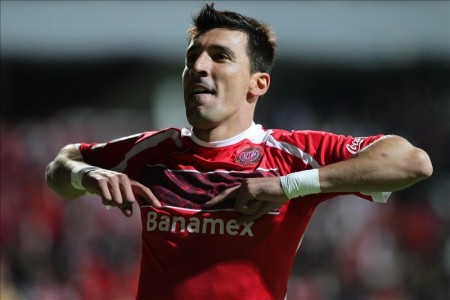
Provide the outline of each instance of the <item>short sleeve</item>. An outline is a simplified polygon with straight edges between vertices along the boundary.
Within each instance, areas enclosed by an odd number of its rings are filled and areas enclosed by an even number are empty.
[[[82,143],[77,145],[86,163],[103,168],[107,169],[111,169],[123,160],[125,156],[128,152],[138,141],[142,134],[136,134],[116,139],[110,141],[105,143]]]

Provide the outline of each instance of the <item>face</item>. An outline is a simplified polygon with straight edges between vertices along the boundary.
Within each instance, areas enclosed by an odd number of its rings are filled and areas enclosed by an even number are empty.
[[[247,42],[247,37],[245,33],[233,30],[219,28],[208,31],[191,41],[186,51],[185,68],[183,72],[183,78],[184,96],[187,118],[190,124],[195,128],[209,130],[218,126],[238,124],[248,119],[252,120],[254,107],[248,100],[249,87],[252,79],[250,72],[250,63],[246,52]]]

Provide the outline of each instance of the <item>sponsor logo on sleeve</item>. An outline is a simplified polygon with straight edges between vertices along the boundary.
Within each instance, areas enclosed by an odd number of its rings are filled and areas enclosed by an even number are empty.
[[[363,137],[357,137],[355,138],[354,138],[351,144],[347,144],[346,147],[347,151],[351,153],[351,154],[355,154],[359,152],[361,149],[362,143],[364,142],[365,138]]]

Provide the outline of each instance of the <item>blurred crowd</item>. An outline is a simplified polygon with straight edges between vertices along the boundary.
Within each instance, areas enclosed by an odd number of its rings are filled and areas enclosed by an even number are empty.
[[[448,160],[448,119],[438,120],[439,109],[450,110],[435,103],[431,115],[423,114],[423,99],[413,89],[405,97],[383,94],[383,90],[377,89],[380,94],[367,97],[366,110],[360,111],[366,118],[353,118],[349,115],[333,115],[332,111],[317,115],[315,104],[304,97],[301,110],[279,109],[277,114],[264,116],[265,111],[272,111],[267,103],[259,113],[260,118],[267,118],[268,126],[332,130],[336,128],[347,134],[373,133],[398,128],[397,133],[413,139],[413,143],[424,148],[431,153],[435,170],[433,177],[407,191],[393,193],[387,205],[376,204],[353,197],[342,197],[323,203],[318,207],[300,247],[291,275],[287,299],[340,299],[344,300],[361,299],[385,300],[422,299],[450,299],[450,176]],[[124,217],[118,210],[104,208],[99,200],[93,196],[67,201],[60,198],[45,186],[44,169],[62,146],[69,143],[103,141],[150,129],[147,114],[141,111],[102,111],[86,109],[61,112],[43,119],[1,123],[1,241],[1,299],[63,299],[67,300],[94,299],[122,300],[133,299],[136,293],[140,259],[140,217],[137,209],[131,218]],[[402,99],[409,99],[408,109],[400,116]],[[388,98],[386,102],[380,102],[378,97]],[[400,102],[388,101],[395,96]],[[283,95],[298,99],[299,95]],[[378,114],[374,115],[373,107],[377,107]],[[362,127],[371,132],[360,132]],[[433,118],[439,122],[433,127]],[[412,115],[421,119],[410,120]],[[369,123],[368,119],[379,121]]]

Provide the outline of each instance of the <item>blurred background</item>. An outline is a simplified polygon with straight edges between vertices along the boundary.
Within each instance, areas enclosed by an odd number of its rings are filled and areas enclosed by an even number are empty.
[[[100,142],[146,130],[186,125],[181,90],[181,75],[187,43],[185,33],[193,15],[202,7],[202,1],[1,1],[1,265],[1,299],[133,299],[136,293],[140,254],[140,224],[138,211],[129,219],[116,210],[105,210],[98,199],[88,196],[75,201],[65,201],[45,187],[44,168],[65,144],[76,142]],[[270,92],[260,101],[255,120],[267,128],[310,129],[324,130],[347,135],[360,136],[382,133],[402,135],[429,153],[434,164],[434,176],[404,191],[394,192],[386,206],[350,197],[337,198],[321,204],[315,213],[299,251],[290,279],[288,299],[450,299],[450,34],[449,1],[321,1],[315,2],[275,1],[216,1],[216,8],[247,14],[271,24],[278,35],[279,50]]]

